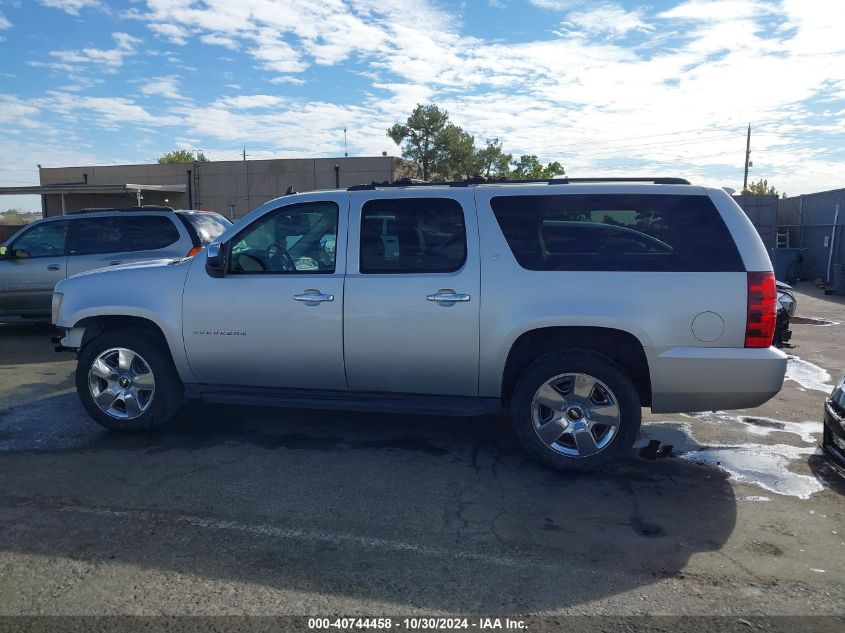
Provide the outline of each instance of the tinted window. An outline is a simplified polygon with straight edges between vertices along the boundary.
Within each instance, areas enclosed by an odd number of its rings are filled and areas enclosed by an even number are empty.
[[[494,214],[515,257],[522,267],[534,270],[662,271],[744,271],[744,266],[731,236],[721,217],[709,198],[701,196],[639,195],[546,195],[495,197],[490,201]]]
[[[458,271],[466,260],[466,236],[463,211],[459,203],[453,199],[439,198],[373,200],[365,203],[362,210],[361,228],[360,269],[361,273],[441,273]]]
[[[179,232],[170,217],[156,216],[138,216],[121,219],[125,224],[131,246],[131,250],[138,251],[154,250],[164,248],[177,242],[179,238]]]
[[[75,219],[70,222],[69,235],[69,252],[73,255],[100,254],[127,251],[129,248],[122,222],[117,218],[93,218]]]
[[[198,242],[197,246],[206,246],[213,241],[228,228],[233,224],[230,221],[219,214],[206,212],[199,213],[181,213],[177,215],[187,227],[193,236],[196,236]]]
[[[25,251],[29,257],[39,257],[60,256],[66,254],[66,240],[68,229],[68,221],[53,221],[36,225],[22,235],[10,246],[13,251]]]
[[[332,202],[316,202],[287,206],[266,215],[254,222],[233,239],[229,262],[229,271],[233,273],[331,273],[335,270],[338,206]]]

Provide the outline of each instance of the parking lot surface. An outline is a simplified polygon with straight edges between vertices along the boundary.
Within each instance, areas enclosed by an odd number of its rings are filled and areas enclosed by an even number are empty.
[[[464,419],[189,405],[173,424],[145,435],[110,434],[87,418],[73,390],[74,356],[53,353],[48,326],[0,326],[0,614],[341,614],[394,615],[421,613],[722,614],[842,615],[845,602],[845,481],[819,449],[823,397],[845,366],[845,301],[801,286],[798,314],[833,321],[831,325],[794,324],[794,354],[783,392],[755,410],[645,417],[640,447],[652,438],[674,446],[674,456],[650,460],[637,451],[607,470],[589,475],[552,472],[524,456],[503,417]]]

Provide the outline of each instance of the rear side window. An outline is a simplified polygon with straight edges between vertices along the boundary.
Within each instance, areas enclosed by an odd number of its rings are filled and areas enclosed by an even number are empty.
[[[176,214],[186,227],[194,240],[194,246],[206,246],[213,241],[221,234],[233,224],[230,221],[216,213],[192,213],[188,214],[182,213]]]
[[[744,266],[730,233],[712,202],[706,196],[632,195],[592,195],[499,196],[491,199],[493,212],[518,263],[528,270],[724,272],[744,271]]]
[[[75,219],[70,222],[69,229],[69,249],[71,255],[102,254],[127,251],[129,247],[123,224],[119,218],[100,217],[96,218]]]
[[[360,273],[446,273],[460,270],[466,259],[466,233],[462,208],[456,200],[444,198],[415,198],[375,200],[366,202],[362,208],[361,228]]]
[[[156,216],[137,216],[123,219],[128,233],[132,251],[143,251],[160,249],[171,245],[179,240],[179,232],[170,217]]]

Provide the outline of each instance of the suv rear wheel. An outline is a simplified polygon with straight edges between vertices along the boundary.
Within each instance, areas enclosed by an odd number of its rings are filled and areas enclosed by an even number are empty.
[[[641,403],[636,389],[628,374],[609,358],[592,352],[579,350],[553,353],[541,357],[527,368],[518,380],[511,402],[511,415],[516,433],[526,450],[545,464],[559,469],[592,470],[628,453],[637,438],[641,421]]]
[[[83,348],[79,355],[76,373],[76,387],[83,405],[93,419],[106,428],[123,431],[139,431],[149,429],[168,420],[174,415],[182,401],[182,385],[168,352],[148,332],[137,329],[119,329],[106,331]]]

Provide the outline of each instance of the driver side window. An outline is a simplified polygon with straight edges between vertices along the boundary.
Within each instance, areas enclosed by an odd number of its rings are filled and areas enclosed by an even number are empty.
[[[68,220],[47,222],[35,226],[23,234],[10,246],[12,251],[24,251],[28,257],[54,257],[66,255],[66,241],[68,229]]]
[[[271,274],[322,273],[329,274],[335,272],[337,230],[339,209],[335,202],[313,202],[287,206],[267,214],[248,227],[233,239],[229,260],[229,274]]]

